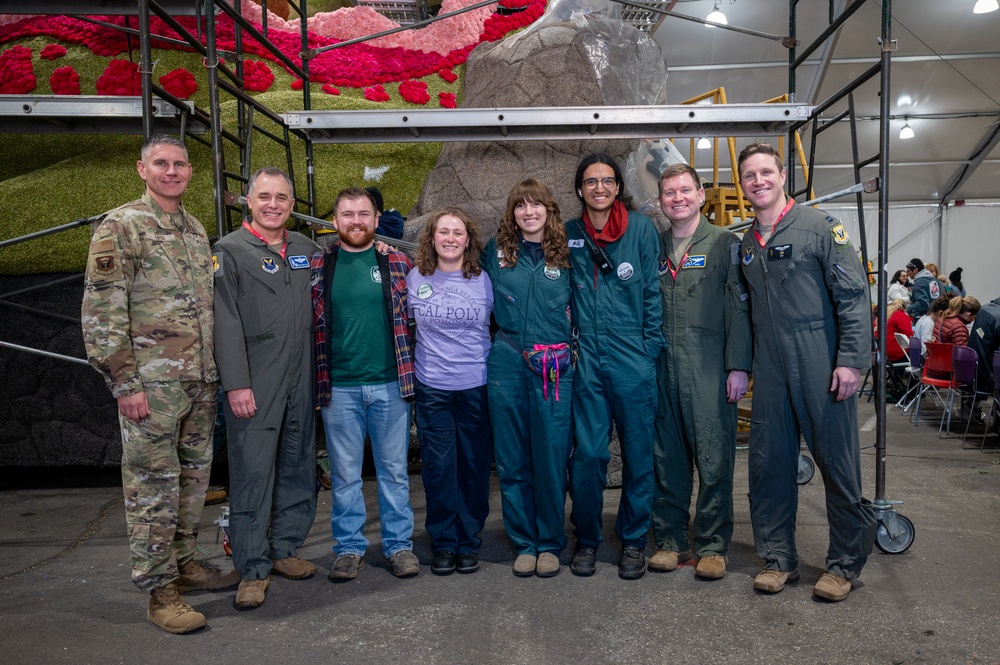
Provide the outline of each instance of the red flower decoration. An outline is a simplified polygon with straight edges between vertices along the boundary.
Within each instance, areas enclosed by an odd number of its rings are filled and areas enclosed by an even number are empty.
[[[303,79],[294,79],[290,85],[293,90],[302,90],[304,86]]]
[[[370,101],[379,102],[383,102],[387,101],[391,98],[382,85],[376,85],[369,88],[365,88],[364,93],[364,97]]]
[[[40,54],[41,59],[53,60],[65,56],[67,52],[64,46],[56,44],[47,44],[42,50]]]
[[[137,96],[141,94],[141,80],[138,73],[138,65],[125,60],[112,60],[96,82],[97,93],[102,95],[123,96]]]
[[[250,92],[265,92],[270,88],[274,81],[275,77],[271,69],[265,62],[256,60],[246,60],[243,65],[245,89]]]
[[[452,83],[457,80],[458,76],[453,72],[451,68],[446,68],[439,71],[439,76],[448,83]]]
[[[340,95],[340,90],[334,86],[330,84],[326,84],[322,86],[322,91],[328,94],[333,95]]]
[[[197,91],[198,87],[197,83],[193,74],[184,68],[178,68],[164,75],[159,78],[160,85],[169,93],[181,99],[187,99]]]
[[[439,99],[439,103],[441,107],[448,108],[457,108],[456,98],[454,93],[446,92],[438,92]]]
[[[0,94],[26,94],[36,89],[36,78],[34,74],[30,49],[21,45],[17,45],[0,53]]]
[[[79,76],[75,69],[71,66],[64,66],[56,69],[48,80],[53,93],[57,95],[79,95],[81,92],[79,81]]]
[[[419,81],[411,81],[407,80],[399,85],[399,93],[404,100],[415,104],[425,104],[431,99],[427,91],[427,83]]]

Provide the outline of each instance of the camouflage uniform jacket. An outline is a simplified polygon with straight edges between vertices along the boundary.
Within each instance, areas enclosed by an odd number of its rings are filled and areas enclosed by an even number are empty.
[[[115,398],[143,391],[145,381],[217,381],[218,375],[213,355],[213,283],[212,256],[207,236],[202,225],[181,206],[176,222],[147,194],[109,212],[93,229],[87,265],[82,311],[83,336],[90,364],[103,374]]]

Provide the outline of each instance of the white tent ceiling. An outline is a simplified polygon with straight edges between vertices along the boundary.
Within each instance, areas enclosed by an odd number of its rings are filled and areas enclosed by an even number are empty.
[[[891,126],[889,194],[890,203],[987,199],[1000,200],[1000,148],[997,144],[1000,111],[1000,11],[977,15],[971,13],[976,0],[896,0],[892,5],[892,39],[896,41],[890,72]],[[730,103],[760,102],[789,92],[789,51],[777,42],[667,16],[653,35],[665,54],[669,72],[667,84],[668,103],[678,103],[722,86]],[[879,61],[882,1],[867,0],[826,44],[811,55],[797,73],[795,101],[816,105],[824,101]],[[820,195],[853,185],[851,146],[848,122],[842,122],[818,136],[814,190]],[[789,0],[720,0],[730,25],[778,35],[789,35]],[[855,92],[861,158],[876,155],[879,143],[878,76]],[[799,53],[829,26],[829,0],[799,0],[796,10]],[[703,18],[711,11],[716,0],[667,0],[666,9]],[[703,170],[711,166],[711,151],[696,151],[695,166]],[[970,165],[976,168],[950,195],[949,188]],[[914,129],[915,137],[906,141],[898,138],[905,121]],[[877,163],[862,170],[862,180],[877,176]],[[830,119],[847,107],[845,101],[823,114]],[[833,0],[836,15],[851,1]],[[729,168],[728,152],[720,149],[721,166]],[[811,137],[807,131],[801,135],[808,155]],[[750,140],[738,139],[737,150]]]

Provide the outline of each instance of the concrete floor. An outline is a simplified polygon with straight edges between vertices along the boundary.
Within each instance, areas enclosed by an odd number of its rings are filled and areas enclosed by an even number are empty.
[[[698,581],[689,567],[628,582],[617,578],[613,521],[619,492],[608,490],[605,503],[606,540],[594,578],[576,578],[566,568],[554,579],[512,577],[513,553],[503,531],[495,478],[490,521],[484,534],[483,565],[478,574],[435,577],[429,572],[430,544],[423,529],[424,497],[419,475],[410,478],[418,525],[414,547],[424,566],[416,579],[398,580],[389,574],[379,550],[374,480],[365,481],[372,546],[357,581],[333,585],[325,578],[331,562],[328,491],[320,494],[318,518],[301,553],[320,567],[320,574],[304,582],[273,578],[265,606],[248,612],[234,609],[232,591],[190,594],[187,600],[210,618],[208,628],[184,637],[159,631],[145,620],[146,597],[130,584],[120,488],[0,491],[0,614],[3,618],[0,661],[11,663],[165,663],[194,662],[431,664],[606,663],[1000,663],[1000,570],[995,544],[1000,540],[1000,449],[963,450],[959,439],[939,440],[932,426],[913,427],[892,408],[888,417],[887,498],[906,500],[900,511],[917,525],[914,546],[901,555],[874,553],[850,599],[837,605],[814,600],[810,589],[822,570],[827,541],[821,478],[801,488],[798,527],[802,579],[774,597],[754,593],[750,584],[760,565],[754,553],[746,498],[745,451],[737,455],[736,532],[730,555],[730,575],[717,582]],[[228,567],[212,524],[222,507],[205,508],[201,541],[209,559]],[[874,496],[875,455],[870,446],[862,452],[867,495]],[[873,405],[862,404],[860,422],[872,426]],[[862,431],[863,446],[873,445],[873,433]]]

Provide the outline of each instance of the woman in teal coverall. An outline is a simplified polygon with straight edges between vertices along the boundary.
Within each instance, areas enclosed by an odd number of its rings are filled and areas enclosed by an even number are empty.
[[[566,490],[566,470],[571,444],[572,367],[561,368],[557,377],[537,375],[529,366],[523,353],[539,345],[569,344],[571,335],[569,312],[570,287],[568,251],[565,229],[555,200],[547,185],[530,178],[512,188],[496,237],[488,242],[481,264],[490,276],[494,291],[494,318],[498,329],[488,360],[488,398],[495,443],[495,460],[501,490],[504,524],[518,554],[513,571],[516,576],[555,576],[559,571],[559,552],[565,547],[564,510]]]
[[[656,406],[656,359],[664,345],[658,269],[659,241],[655,228],[648,217],[628,209],[619,166],[608,155],[590,155],[582,160],[575,177],[575,189],[584,206],[582,217],[566,223],[571,265],[573,323],[579,330],[579,358],[574,385],[573,410],[575,446],[570,467],[570,492],[573,503],[571,518],[579,541],[570,568],[575,575],[590,576],[596,571],[596,550],[602,540],[602,516],[612,424],[617,428],[622,454],[622,488],[615,531],[623,546],[618,575],[625,579],[638,579],[646,572],[645,546],[651,526],[651,507],[654,482],[653,459],[654,421]]]

